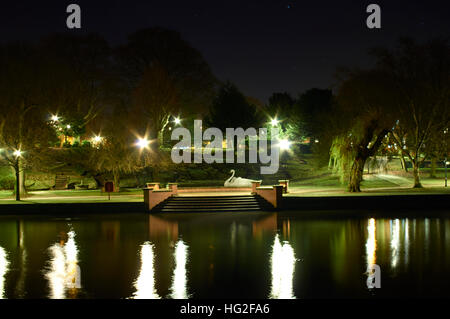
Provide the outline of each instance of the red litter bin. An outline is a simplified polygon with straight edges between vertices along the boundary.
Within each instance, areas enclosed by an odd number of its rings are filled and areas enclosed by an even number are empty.
[[[105,186],[105,192],[108,192],[108,198],[110,201],[110,193],[113,192],[114,192],[114,183],[110,181],[108,182],[106,182],[104,188]]]

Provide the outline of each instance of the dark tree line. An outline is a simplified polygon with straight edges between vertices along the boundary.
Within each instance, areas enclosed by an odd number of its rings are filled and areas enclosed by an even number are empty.
[[[139,155],[133,143],[139,136],[160,139],[171,115],[181,112],[186,116],[204,113],[210,105],[217,82],[200,53],[181,38],[177,32],[156,27],[138,31],[129,36],[128,42],[118,47],[112,47],[99,35],[74,36],[63,34],[57,34],[43,38],[38,43],[8,44],[0,46],[0,144],[2,161],[13,167],[18,175],[33,166],[41,168],[48,167],[69,166],[76,169],[82,174],[93,176],[101,187],[105,175],[111,174],[117,182],[120,174],[147,165],[154,160],[155,154],[151,152]],[[95,135],[102,138],[95,141]]]
[[[328,89],[311,89],[294,98],[287,92],[274,92],[266,104],[244,94],[231,82],[222,83],[215,78],[200,52],[191,46],[177,32],[160,28],[152,28],[138,31],[131,35],[126,43],[113,48],[99,35],[76,36],[59,34],[46,37],[35,43],[9,43],[0,46],[0,157],[3,163],[12,167],[17,177],[16,189],[23,189],[24,171],[31,169],[47,170],[65,166],[77,170],[82,175],[93,177],[101,188],[106,179],[112,178],[118,186],[121,174],[134,172],[148,166],[166,165],[169,161],[164,150],[164,133],[177,124],[172,122],[177,117],[191,120],[202,117],[206,125],[224,129],[228,127],[260,127],[270,125],[278,125],[283,135],[296,144],[309,140],[321,163],[329,163],[341,176],[352,192],[359,192],[364,167],[368,159],[378,154],[388,146],[403,159],[407,158],[413,164],[414,186],[420,187],[420,166],[426,158],[438,159],[447,154],[449,145],[450,58],[448,41],[434,40],[421,45],[404,38],[395,50],[381,49],[371,50],[377,64],[371,69],[340,72],[339,83],[334,92]],[[147,151],[136,147],[135,142],[137,138],[146,138],[151,142]]]

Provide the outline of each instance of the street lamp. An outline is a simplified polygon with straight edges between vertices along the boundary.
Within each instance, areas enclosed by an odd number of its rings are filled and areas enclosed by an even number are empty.
[[[14,167],[16,178],[16,201],[20,201],[20,157],[22,156],[23,152],[19,149],[18,149],[14,151],[13,154],[16,158],[15,162],[14,163]]]
[[[273,126],[277,126],[279,122],[277,119],[278,118],[273,118],[271,121],[271,125]]]
[[[51,119],[53,122],[58,122],[59,121],[59,117],[57,115],[53,115],[52,114]]]
[[[13,153],[14,157],[15,155],[17,159],[19,157],[21,156],[23,152],[20,150],[15,150]]]
[[[177,125],[179,125],[181,123],[181,119],[179,117],[175,117],[174,119],[174,123]]]
[[[447,187],[447,167],[449,162],[447,160],[447,155],[445,158],[445,187]]]
[[[445,157],[444,161],[445,173],[445,187],[447,187],[447,168],[448,164],[447,157],[447,138],[446,134],[448,133],[448,129],[447,127],[444,131],[445,149]]]
[[[289,150],[290,148],[291,142],[286,139],[281,139],[279,142],[279,146],[280,150]]]
[[[101,142],[103,138],[101,136],[97,135],[93,137],[93,140],[94,144],[97,144]]]
[[[136,140],[136,144],[142,151],[142,149],[150,147],[149,146],[150,142],[147,138],[143,137],[145,138],[138,138],[137,142]]]

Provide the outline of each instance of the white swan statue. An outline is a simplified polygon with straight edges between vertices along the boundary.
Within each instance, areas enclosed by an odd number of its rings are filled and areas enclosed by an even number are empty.
[[[253,180],[239,177],[234,177],[235,173],[235,170],[233,169],[229,172],[232,173],[231,177],[225,181],[224,186],[225,187],[252,187],[252,184]]]

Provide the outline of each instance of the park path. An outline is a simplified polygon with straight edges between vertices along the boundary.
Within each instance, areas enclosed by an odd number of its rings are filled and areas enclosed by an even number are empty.
[[[63,200],[79,202],[80,201],[108,201],[108,195],[90,195],[84,196],[49,196],[45,197],[37,196],[32,196],[23,198],[22,202],[29,202],[29,203],[48,200],[57,201]],[[143,195],[135,194],[137,195],[112,195],[110,201],[122,201],[125,199],[136,199],[143,198]],[[0,201],[15,201],[15,198],[11,197],[6,198],[1,198]]]
[[[405,187],[409,186],[410,188],[412,185],[412,180],[401,176],[390,175],[384,174],[376,174],[375,177],[386,181],[392,183],[401,187]]]

